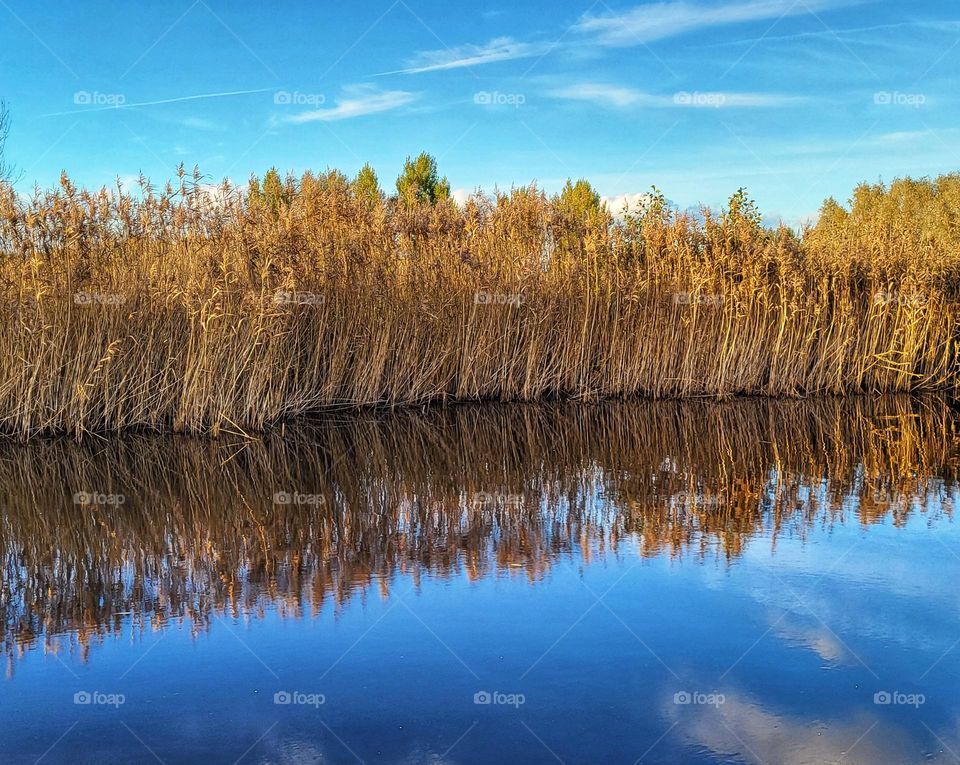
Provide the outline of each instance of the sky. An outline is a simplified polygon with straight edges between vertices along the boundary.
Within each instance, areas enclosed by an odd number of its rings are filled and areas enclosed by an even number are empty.
[[[444,0],[387,0],[343,2],[184,0],[139,3],[0,0],[0,98],[6,102],[12,121],[6,159],[17,167],[18,190],[51,187],[65,169],[79,186],[130,184],[141,173],[158,183],[173,177],[178,165],[197,166],[210,182],[245,180],[274,166],[286,173],[337,168],[351,175],[369,161],[389,190],[406,156],[430,151],[460,199],[477,188],[489,191],[533,182],[553,193],[569,178],[586,177],[615,208],[656,186],[681,208],[703,204],[717,207],[743,185],[768,217],[795,225],[814,216],[826,196],[846,201],[857,183],[960,171],[960,8],[955,0],[670,0],[533,0],[452,4]]]

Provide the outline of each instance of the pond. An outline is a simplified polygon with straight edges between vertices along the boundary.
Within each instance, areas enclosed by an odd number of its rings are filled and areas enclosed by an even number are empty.
[[[488,406],[332,415],[250,439],[238,433],[211,440],[152,435],[0,444],[0,626],[6,677],[0,683],[0,757],[3,763],[569,763],[866,763],[957,762],[960,751],[960,535],[953,513],[958,494],[959,419],[944,399],[881,397],[809,401],[629,402]]]

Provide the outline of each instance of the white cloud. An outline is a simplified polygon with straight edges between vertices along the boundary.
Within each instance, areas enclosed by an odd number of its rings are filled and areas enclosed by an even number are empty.
[[[182,126],[190,129],[208,131],[215,131],[222,130],[224,126],[221,124],[209,119],[197,117],[186,117],[178,121]]]
[[[484,45],[467,44],[451,48],[421,52],[409,62],[409,67],[381,74],[412,74],[468,67],[542,55],[548,51],[551,46],[540,43],[527,43],[516,41],[509,37],[501,37],[492,40]]]
[[[630,88],[598,83],[580,83],[550,91],[548,95],[558,99],[587,101],[600,105],[620,108],[637,105],[657,105],[657,98]]]
[[[140,178],[140,174],[124,174],[117,177],[117,181],[123,190],[128,192],[132,190],[137,190],[140,186],[139,182]]]
[[[400,90],[382,91],[363,86],[345,87],[348,97],[336,99],[336,107],[308,111],[289,117],[286,121],[294,123],[303,123],[317,121],[338,121],[392,110],[406,105],[416,100],[417,94]]]
[[[459,188],[453,190],[451,193],[451,198],[460,206],[464,206],[471,196],[473,196],[474,192],[465,188]]]
[[[786,96],[778,94],[742,92],[688,92],[684,91],[673,95],[674,104],[678,106],[696,108],[741,108],[782,106],[804,102],[806,98],[794,96]]]
[[[774,94],[695,91],[680,91],[671,95],[656,95],[626,87],[597,83],[580,83],[549,91],[547,95],[559,99],[584,101],[607,107],[619,108],[636,107],[667,108],[724,108],[781,106],[802,101],[804,99]]]
[[[643,192],[639,193],[626,193],[614,196],[602,196],[601,201],[614,216],[618,218],[625,212],[634,213],[642,210],[652,197],[649,192]]]
[[[610,14],[597,16],[585,15],[574,27],[575,31],[592,36],[599,44],[617,47],[629,46],[677,36],[694,30],[767,19],[778,19],[786,16],[806,14],[816,10],[847,3],[834,0],[807,0],[801,3],[794,0],[742,0],[718,4],[676,0],[672,2],[659,2],[638,6],[618,16]]]
[[[882,145],[912,143],[923,140],[924,141],[928,140],[937,133],[932,129],[923,129],[925,130],[905,131],[899,131],[882,134],[873,139],[872,143]]]
[[[891,30],[912,29],[927,30],[952,34],[960,30],[960,22],[956,21],[929,22],[921,21],[908,21],[853,28],[823,29],[783,35],[766,35],[762,37],[744,38],[720,41],[703,46],[713,48],[731,46],[788,41],[797,41],[809,39],[824,39],[832,41],[848,36],[852,37],[866,33]],[[875,37],[870,40],[873,44],[877,43]]]

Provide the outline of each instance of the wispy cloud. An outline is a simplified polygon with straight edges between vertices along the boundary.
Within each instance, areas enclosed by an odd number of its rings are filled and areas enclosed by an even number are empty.
[[[192,116],[186,117],[178,121],[182,126],[190,129],[206,131],[216,131],[224,129],[224,124],[208,119]]]
[[[688,2],[684,0],[661,2],[637,6],[622,14],[586,15],[574,26],[574,30],[591,37],[599,44],[615,47],[631,46],[676,36],[700,29],[804,14],[831,7],[850,4],[850,0],[806,0],[802,3],[795,0],[740,0],[722,3]]]
[[[286,122],[299,123],[319,121],[326,122],[343,120],[397,109],[413,102],[418,96],[414,93],[400,90],[382,91],[362,86],[354,86],[343,89],[347,92],[348,97],[337,99],[335,107],[307,111],[288,117]]]
[[[918,130],[889,132],[877,136],[869,142],[874,145],[883,146],[914,144],[932,148],[936,151],[952,146],[957,136],[960,132],[959,128],[927,128]]]
[[[658,105],[656,97],[630,88],[597,83],[580,83],[549,91],[548,95],[557,99],[585,101],[604,106],[621,108],[638,105]]]
[[[767,107],[781,106],[799,102],[802,98],[762,93],[742,93],[711,91],[680,91],[671,95],[657,95],[626,87],[599,83],[580,83],[548,91],[547,95],[557,99],[583,101],[610,108],[648,107],[653,108],[722,108]]]
[[[912,29],[953,34],[960,30],[960,21],[927,22],[923,21],[908,21],[853,28],[823,29],[784,35],[769,35],[758,37],[724,40],[702,46],[712,48],[724,47],[763,43],[772,43],[788,41],[801,41],[809,39],[824,39],[830,41],[847,37],[852,42],[863,42],[875,45],[879,43],[879,38],[872,33],[895,30]],[[869,36],[864,39],[861,35]]]
[[[421,52],[409,61],[406,68],[380,74],[413,74],[476,66],[517,59],[528,58],[544,54],[551,47],[547,44],[519,42],[509,37],[499,37],[483,45],[467,44],[451,48]]]

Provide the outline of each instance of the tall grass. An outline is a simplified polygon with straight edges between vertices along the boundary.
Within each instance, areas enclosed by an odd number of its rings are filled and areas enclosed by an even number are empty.
[[[0,430],[19,435],[142,427],[213,433],[258,429],[283,418],[332,406],[407,404],[435,400],[530,400],[548,397],[792,395],[949,389],[957,382],[957,289],[960,284],[960,176],[857,189],[850,211],[828,200],[819,223],[800,237],[787,228],[765,230],[750,200],[738,193],[725,211],[700,218],[672,210],[654,194],[642,210],[615,219],[606,209],[551,197],[530,186],[457,204],[448,197],[388,199],[333,172],[289,180],[267,197],[225,185],[211,191],[194,172],[161,189],[79,191],[64,175],[59,188],[24,199],[0,185]]]

